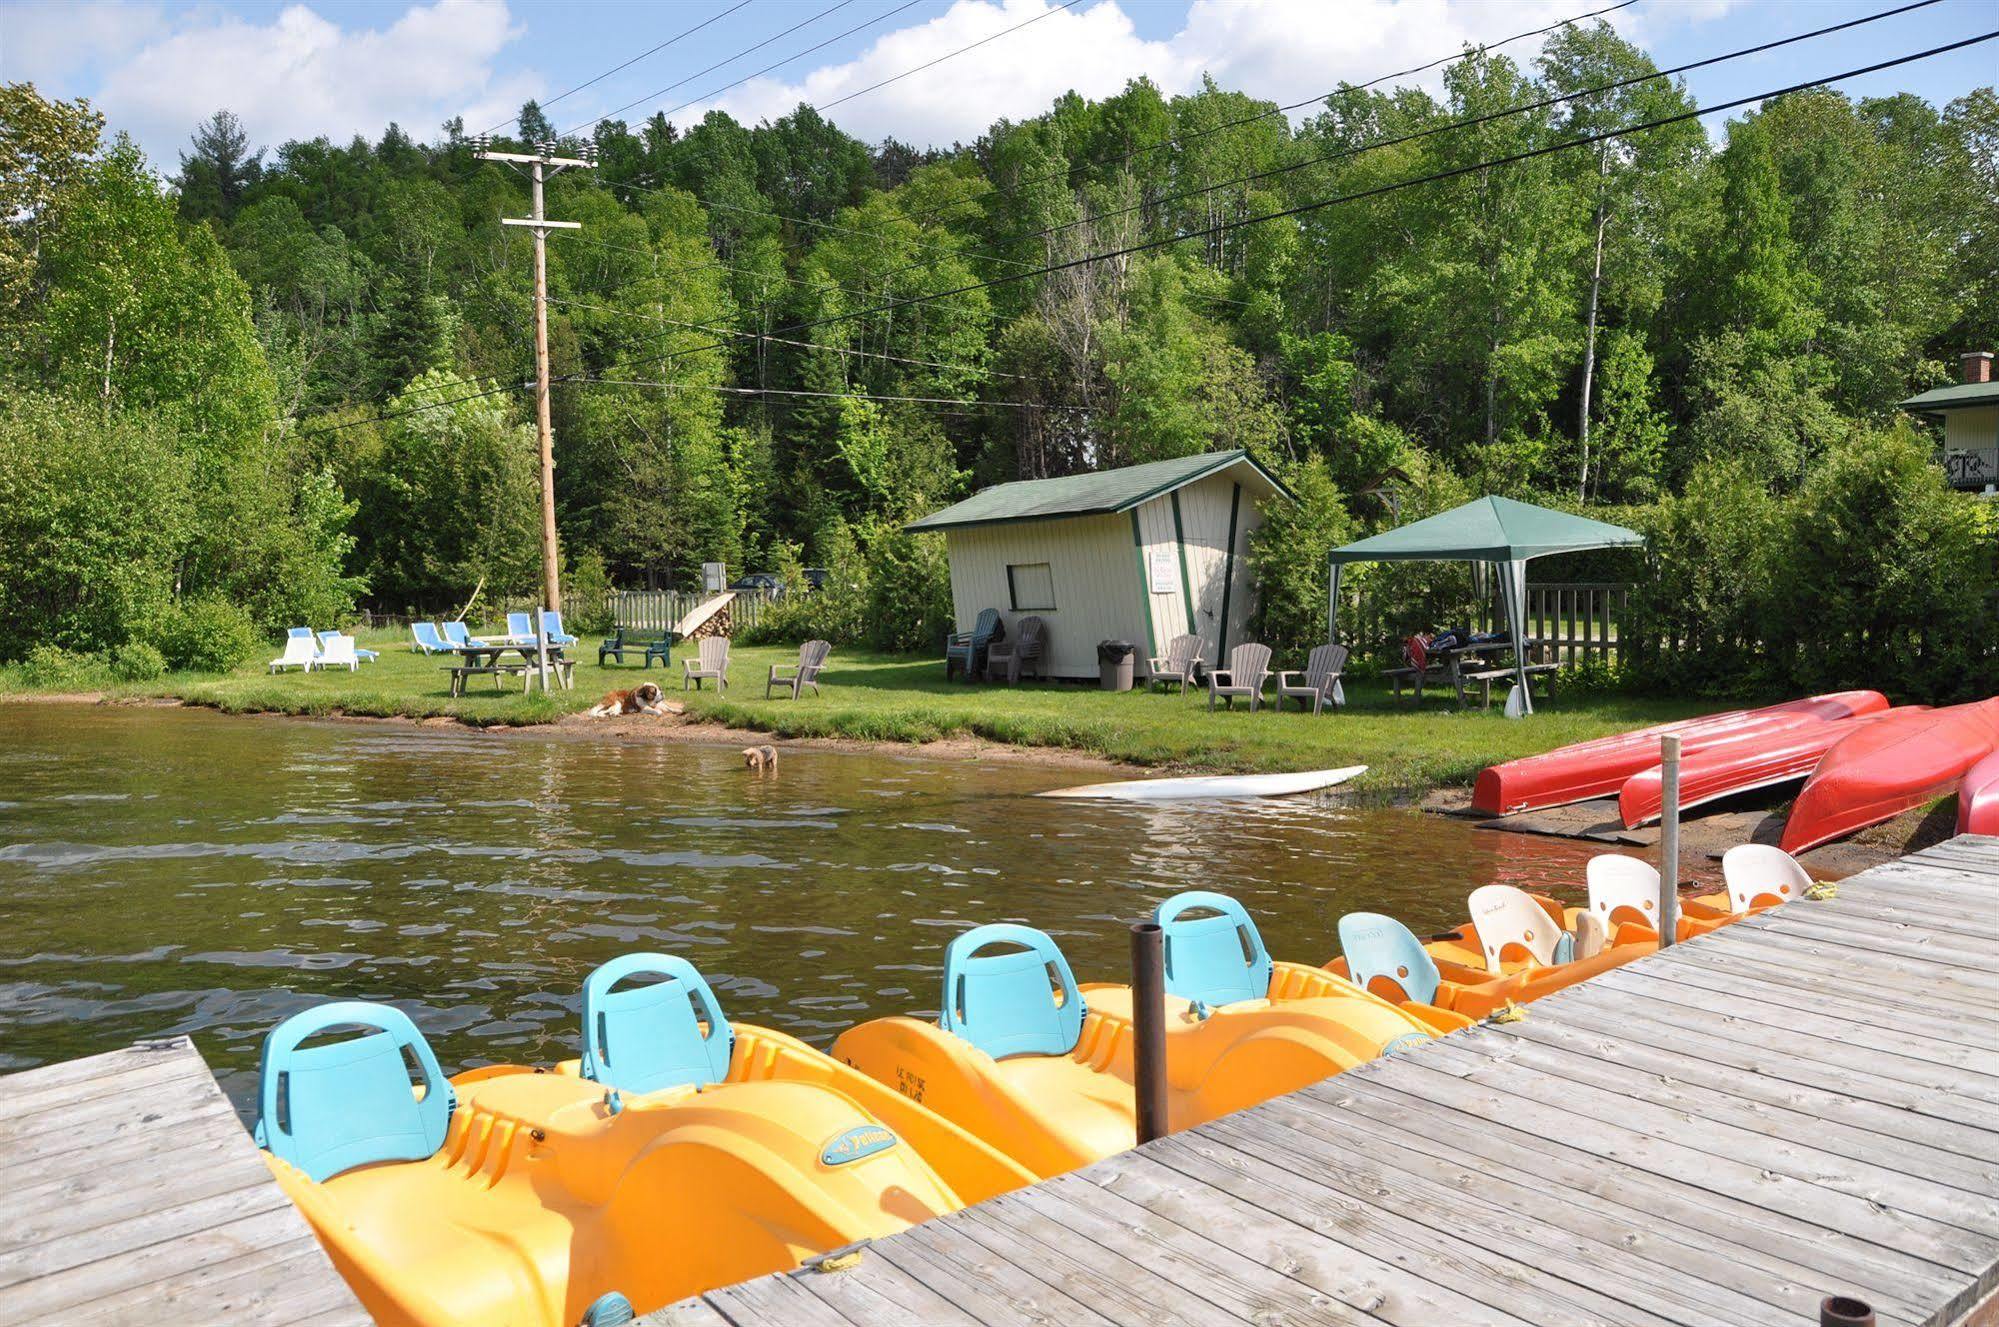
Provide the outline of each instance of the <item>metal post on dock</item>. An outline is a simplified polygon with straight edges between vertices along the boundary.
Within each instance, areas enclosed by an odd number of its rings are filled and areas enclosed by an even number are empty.
[[[1659,874],[1660,878],[1658,916],[1661,949],[1675,943],[1679,911],[1678,892],[1680,869],[1679,823],[1680,813],[1680,770],[1681,746],[1679,737],[1669,735],[1662,738],[1662,805]]]
[[[1162,927],[1148,921],[1131,926],[1133,1024],[1134,1028],[1134,1088],[1136,1103],[1136,1139],[1141,1145],[1169,1133],[1167,1121],[1165,996]]]

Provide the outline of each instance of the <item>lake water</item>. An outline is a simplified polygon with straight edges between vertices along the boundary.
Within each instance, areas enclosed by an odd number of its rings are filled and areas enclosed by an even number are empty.
[[[1585,845],[1486,831],[1409,810],[1344,808],[1310,798],[1152,806],[1036,799],[1031,793],[1084,780],[1058,768],[788,750],[775,777],[750,776],[736,748],[593,738],[575,731],[489,734],[463,728],[242,718],[167,708],[0,705],[0,1071],[107,1050],[148,1035],[192,1033],[239,1106],[251,1098],[262,1035],[287,1013],[332,997],[395,1001],[416,1017],[449,1071],[492,1061],[548,1062],[574,1054],[581,979],[605,959],[640,948],[681,953],[704,970],[732,1018],[778,1027],[824,1047],[847,1025],[885,1014],[935,1011],[942,946],[970,924],[1023,921],[1056,935],[1081,980],[1124,980],[1130,923],[1180,888],[1217,887],[1247,904],[1276,956],[1318,963],[1334,955],[1337,917],[1356,908],[1394,913],[1422,934],[1462,921],[1468,889],[1497,880],[1580,898]]]

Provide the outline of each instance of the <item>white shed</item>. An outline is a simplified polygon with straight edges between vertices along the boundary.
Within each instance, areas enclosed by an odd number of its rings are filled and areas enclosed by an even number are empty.
[[[968,632],[983,609],[999,609],[1011,635],[1017,618],[1036,614],[1048,623],[1046,671],[1053,677],[1095,678],[1099,641],[1122,638],[1137,644],[1141,676],[1146,656],[1161,654],[1168,640],[1183,633],[1202,636],[1211,663],[1246,638],[1258,591],[1247,557],[1249,535],[1262,523],[1266,502],[1293,499],[1280,483],[1240,449],[1066,477],[999,484],[909,525],[911,531],[942,531],[946,540],[957,629]]]

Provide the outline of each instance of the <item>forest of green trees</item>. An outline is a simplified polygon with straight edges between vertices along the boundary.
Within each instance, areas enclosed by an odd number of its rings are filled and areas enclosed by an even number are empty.
[[[807,106],[770,124],[602,121],[591,132],[599,166],[554,177],[548,215],[583,224],[549,240],[557,501],[568,578],[581,587],[683,584],[705,559],[746,570],[820,563],[845,569],[821,610],[858,639],[918,646],[941,582],[941,553],[900,532],[901,522],[990,483],[1246,446],[1306,497],[1261,546],[1268,637],[1291,646],[1323,629],[1323,553],[1332,543],[1490,491],[1596,510],[1646,529],[1653,551],[1611,574],[1638,582],[1649,621],[1684,644],[1672,680],[1720,689],[1862,678],[1943,696],[1991,682],[1995,506],[1945,489],[1930,438],[1895,403],[1953,376],[1958,351],[1999,347],[1999,98],[1989,86],[1941,108],[1911,94],[1861,101],[1827,89],[1785,95],[1709,129],[1696,119],[1487,169],[1461,168],[1689,109],[1688,92],[1607,25],[1564,28],[1530,64],[1475,50],[1446,69],[1443,93],[1344,87],[1298,123],[1248,93],[1214,86],[1171,99],[1143,81],[1097,103],[1074,96],[947,152],[859,142]],[[355,609],[448,611],[482,581],[491,596],[530,592],[538,577],[530,238],[500,219],[527,213],[526,180],[481,159],[456,121],[423,143],[393,124],[374,142],[294,141],[262,149],[227,111],[198,128],[179,163],[149,161],[92,110],[16,83],[0,91],[0,317],[10,419],[0,439],[0,661],[46,646],[198,667],[217,641]],[[1415,621],[1456,593],[1438,572],[1400,570],[1355,584]],[[524,143],[557,136],[532,103],[512,131]],[[1351,199],[1261,224],[1248,220],[1326,199]]]

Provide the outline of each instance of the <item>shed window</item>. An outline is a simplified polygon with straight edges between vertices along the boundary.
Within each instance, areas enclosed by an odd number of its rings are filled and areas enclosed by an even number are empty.
[[[1012,611],[1053,611],[1056,607],[1051,566],[1047,563],[1030,564],[1009,564],[1007,568]]]

